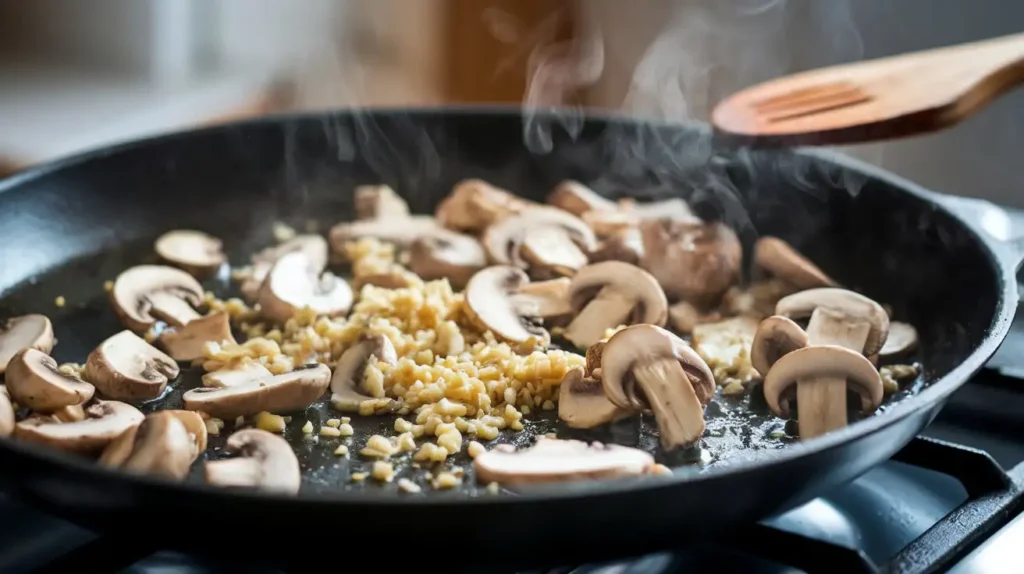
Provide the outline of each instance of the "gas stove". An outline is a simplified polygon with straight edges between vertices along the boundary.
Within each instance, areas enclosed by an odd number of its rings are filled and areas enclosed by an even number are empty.
[[[703,540],[654,554],[610,563],[554,565],[546,572],[613,573],[737,572],[756,573],[904,573],[953,572],[959,574],[1024,572],[1024,446],[1024,433],[1024,308],[1020,308],[1008,338],[985,368],[955,394],[934,422],[893,458],[851,482],[786,513],[736,530],[710,541]],[[155,540],[149,545],[92,532],[5,498],[0,498],[0,514],[10,526],[0,530],[0,572],[61,572],[78,570],[139,573],[166,572],[196,573],[229,571],[286,572],[226,557],[216,560],[163,550]],[[1008,212],[1012,236],[1024,236],[1024,212]]]

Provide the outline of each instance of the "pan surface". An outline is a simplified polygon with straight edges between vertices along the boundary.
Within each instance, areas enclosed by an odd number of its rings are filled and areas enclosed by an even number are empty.
[[[832,161],[778,151],[717,151],[702,128],[589,118],[581,134],[570,138],[555,115],[524,119],[518,110],[429,110],[329,114],[265,119],[143,141],[44,166],[0,184],[0,317],[39,311],[52,318],[59,343],[52,353],[58,361],[81,362],[100,341],[121,329],[108,304],[102,283],[130,266],[153,261],[152,239],[170,229],[199,228],[224,240],[232,263],[243,264],[251,253],[273,243],[271,227],[278,220],[303,230],[312,220],[322,229],[352,217],[352,189],[358,184],[388,183],[407,199],[415,212],[429,213],[459,179],[478,177],[538,201],[559,181],[573,177],[610,196],[685,197],[703,217],[723,220],[737,230],[747,252],[758,235],[771,234],[787,239],[841,283],[893,307],[895,317],[918,327],[923,377],[876,415],[820,439],[792,445],[777,436],[783,422],[767,414],[757,391],[740,400],[717,397],[710,406],[703,465],[675,459],[676,476],[623,482],[579,484],[518,494],[487,495],[467,476],[465,489],[408,496],[388,486],[350,481],[351,472],[368,468],[368,461],[333,456],[336,439],[307,440],[295,423],[286,431],[305,469],[303,491],[297,499],[161,482],[103,470],[93,464],[6,440],[0,442],[5,485],[40,505],[90,525],[117,528],[182,514],[252,525],[264,539],[333,540],[338,522],[359,520],[360,529],[345,529],[346,544],[385,548],[377,535],[396,524],[458,526],[468,548],[459,555],[468,563],[484,561],[500,549],[550,538],[559,540],[515,559],[524,563],[576,556],[618,555],[652,549],[787,509],[889,457],[931,420],[946,397],[993,353],[1007,330],[1017,292],[1011,267],[998,258],[1003,252],[916,186],[860,166],[852,170]],[[535,418],[524,433],[504,435],[501,441],[522,443],[545,431],[653,449],[652,421],[632,419],[595,434],[565,434],[551,416]],[[352,417],[357,434],[344,442],[359,448],[371,434],[393,435],[393,417]],[[182,391],[198,385],[198,373],[186,373],[161,407],[174,406]],[[335,414],[322,401],[301,415],[316,427]],[[171,544],[190,546],[203,543],[156,526]],[[206,284],[223,297],[234,288],[223,276]],[[424,470],[403,466],[400,474],[425,485]],[[265,544],[265,555],[285,555],[279,544]],[[226,433],[210,444],[213,458]],[[68,301],[62,309],[53,305],[58,295]]]

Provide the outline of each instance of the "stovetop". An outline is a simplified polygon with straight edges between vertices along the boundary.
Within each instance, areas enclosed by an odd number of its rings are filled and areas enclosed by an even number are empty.
[[[753,574],[872,572],[953,572],[957,574],[1024,572],[1024,445],[1024,368],[1024,309],[1019,309],[1011,334],[987,367],[956,393],[934,422],[917,438],[893,458],[851,482],[786,513],[711,540],[689,543],[662,553],[610,563],[561,565],[546,571],[611,574],[697,572],[743,572]],[[265,566],[226,559],[217,561],[164,550],[157,546],[124,545],[124,541],[94,533],[0,496],[0,514],[8,525],[0,530],[0,572],[76,571],[87,565],[90,572],[154,573],[159,572],[195,573],[233,571],[282,572]],[[1011,213],[1012,225],[1024,232],[1024,212]]]

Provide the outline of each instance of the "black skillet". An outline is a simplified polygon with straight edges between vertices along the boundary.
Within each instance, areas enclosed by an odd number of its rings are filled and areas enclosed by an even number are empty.
[[[408,199],[415,211],[427,214],[460,178],[479,177],[537,200],[563,178],[576,178],[611,196],[686,197],[704,218],[721,218],[738,230],[747,250],[758,233],[787,238],[838,281],[892,307],[896,316],[919,329],[923,376],[877,414],[824,437],[802,443],[775,438],[784,423],[767,416],[756,392],[739,403],[719,397],[709,407],[708,464],[683,466],[670,478],[580,484],[519,494],[486,495],[474,487],[411,495],[346,480],[350,468],[323,443],[318,448],[292,436],[305,471],[303,492],[296,498],[217,489],[194,482],[178,485],[101,469],[92,463],[14,441],[0,440],[3,486],[18,497],[87,526],[121,532],[127,544],[149,544],[203,551],[242,552],[265,560],[341,562],[350,557],[372,557],[382,564],[433,564],[448,570],[486,562],[512,566],[620,556],[664,548],[789,509],[889,458],[929,423],[950,395],[984,364],[1003,340],[1016,307],[1018,249],[983,231],[1001,212],[982,203],[951,200],[879,170],[844,159],[779,151],[719,151],[703,127],[638,122],[619,118],[588,118],[579,134],[570,136],[554,113],[525,120],[518,109],[443,109],[416,111],[341,112],[262,119],[140,141],[47,164],[0,182],[0,317],[40,311],[55,320],[57,360],[82,362],[90,349],[121,328],[106,303],[102,284],[121,270],[152,259],[152,239],[171,228],[199,228],[223,238],[236,264],[271,241],[271,223],[281,220],[302,228],[311,219],[325,226],[352,217],[352,187],[364,183],[389,183]],[[652,444],[647,422],[614,431],[620,440]],[[390,419],[358,419],[355,443],[390,426]],[[317,422],[330,413],[321,406],[297,415]],[[177,383],[177,393],[196,382],[188,377]],[[543,419],[530,428],[536,433],[552,425]],[[63,309],[53,306],[58,294],[68,301]],[[228,282],[210,286],[226,293]],[[224,542],[237,536],[242,547]]]

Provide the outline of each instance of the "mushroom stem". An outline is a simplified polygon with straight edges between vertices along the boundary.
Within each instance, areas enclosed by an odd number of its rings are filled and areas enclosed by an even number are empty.
[[[598,342],[604,337],[604,333],[607,329],[616,327],[626,322],[638,303],[635,298],[618,290],[604,287],[589,304],[585,306],[566,328],[565,337],[580,348],[587,348]]]
[[[799,432],[801,439],[811,439],[847,425],[847,382],[845,377],[831,376],[797,380],[797,397]],[[832,312],[825,308],[818,308],[812,314],[807,331],[808,345],[836,345],[861,353],[864,348],[870,332],[870,324],[865,321],[851,321],[839,314]]]
[[[702,436],[705,429],[704,410],[691,384],[680,384],[681,381],[689,381],[689,377],[677,358],[672,357],[646,362],[637,362],[633,368],[633,375],[643,392],[658,423],[662,446],[667,450],[694,443]]]
[[[239,457],[228,459],[210,461],[205,464],[205,476],[206,482],[226,486],[247,487],[260,482],[263,471],[261,462],[255,458]]]

